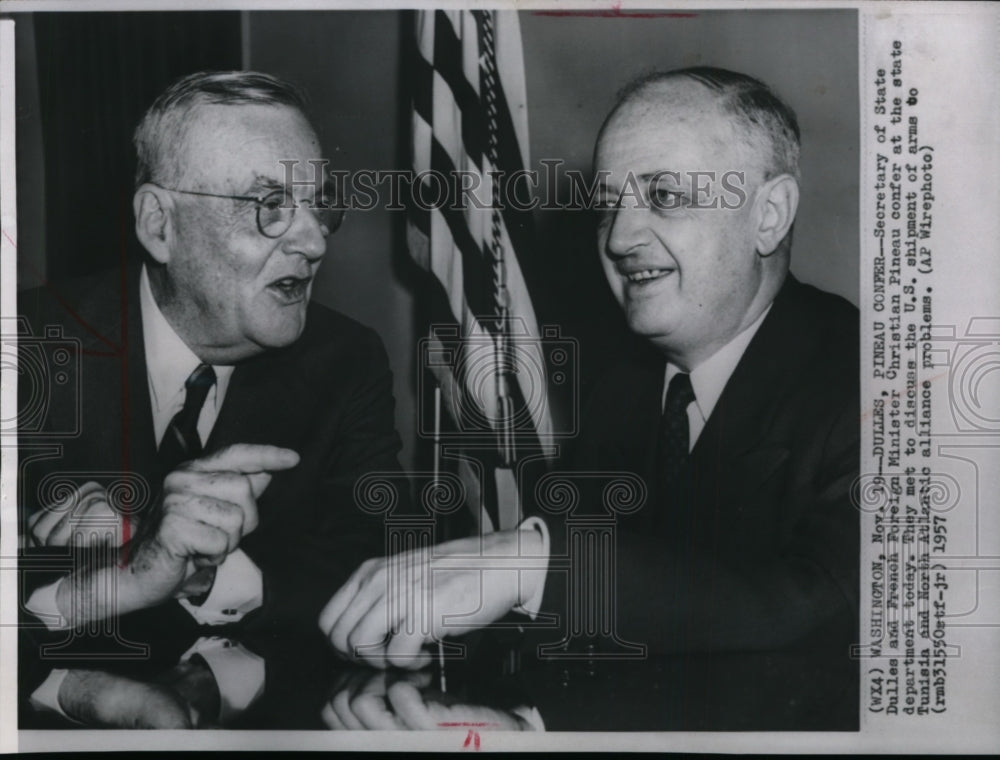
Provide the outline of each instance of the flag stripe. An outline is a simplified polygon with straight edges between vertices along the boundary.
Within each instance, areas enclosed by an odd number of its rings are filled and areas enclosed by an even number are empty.
[[[433,271],[434,277],[429,278],[432,292],[431,296],[448,305],[445,309],[453,316],[460,315],[460,324],[456,321],[454,332],[460,339],[450,370],[455,374],[457,388],[462,392],[456,391],[453,396],[461,400],[456,410],[456,420],[488,433],[490,427],[481,421],[497,419],[497,402],[490,394],[484,397],[470,392],[467,373],[470,368],[469,353],[469,339],[474,340],[480,345],[492,345],[491,333],[476,317],[460,289],[446,287],[447,277],[440,271]],[[442,380],[437,365],[434,372]],[[444,320],[434,319],[440,326]],[[415,246],[411,235],[411,250]],[[413,229],[421,234],[414,223]],[[473,425],[474,420],[480,421]],[[426,240],[420,243],[426,245]]]
[[[414,171],[432,173],[422,178],[420,207],[412,208],[407,233],[412,257],[433,276],[427,294],[432,305],[447,303],[453,329],[435,319],[430,342],[448,362],[431,366],[442,390],[442,401],[458,431],[477,435],[460,448],[471,459],[459,468],[470,494],[480,495],[473,507],[482,523],[505,528],[516,524],[519,509],[513,469],[521,448],[535,453],[551,442],[552,428],[547,396],[547,372],[536,317],[523,267],[530,265],[533,230],[532,213],[511,206],[510,176],[524,169],[527,158],[527,123],[523,60],[516,12],[439,10],[418,12],[413,60],[412,139]]]
[[[417,55],[414,61],[415,72],[413,78],[413,109],[428,125],[432,123],[434,70],[432,66],[421,55]]]
[[[475,314],[488,314],[492,312],[493,306],[490,296],[492,289],[492,276],[484,262],[482,252],[457,204],[453,185],[449,184],[449,189],[446,203],[436,208],[435,212],[440,214],[447,224],[455,244],[462,257],[464,292]],[[432,137],[431,146],[431,169],[449,174],[454,168],[450,158],[437,140]]]
[[[486,127],[479,109],[479,95],[473,88],[462,69],[462,48],[451,24],[438,24],[436,28],[433,67],[446,82],[461,116],[463,144],[467,155],[477,165],[481,166],[486,147]]]
[[[443,125],[436,124],[433,118],[435,95],[439,106],[461,114],[462,145],[470,161],[478,168],[484,164],[486,129],[479,107],[478,95],[459,66],[461,45],[444,13],[436,11],[445,22],[436,26],[434,39],[435,49],[433,66],[420,55],[415,63],[418,68],[415,78],[414,109],[427,123],[433,125],[438,136]],[[499,85],[496,89],[497,103],[497,167],[486,164],[486,171],[494,170],[504,173],[504,181],[524,166],[512,118],[503,87]],[[532,233],[532,220],[529,212],[514,208],[505,202],[500,209],[512,244],[511,248],[523,266],[522,259],[530,244]],[[435,70],[448,85],[447,92],[435,91],[433,86]],[[454,104],[441,102],[450,92]],[[453,151],[447,151],[453,158],[453,166],[456,162]],[[505,193],[500,196],[505,200],[510,196]]]

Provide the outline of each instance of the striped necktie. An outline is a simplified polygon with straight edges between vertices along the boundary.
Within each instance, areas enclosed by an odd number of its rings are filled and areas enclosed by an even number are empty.
[[[170,472],[183,462],[196,458],[202,453],[202,445],[197,428],[199,417],[210,389],[216,382],[216,376],[213,368],[206,364],[200,364],[185,381],[185,400],[182,408],[170,421],[163,436],[158,453],[159,462],[165,474]]]

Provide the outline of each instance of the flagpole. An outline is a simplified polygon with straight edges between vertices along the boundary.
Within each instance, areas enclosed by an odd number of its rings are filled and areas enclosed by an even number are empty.
[[[439,382],[435,382],[434,393],[434,417],[433,440],[433,493],[437,494],[440,486],[440,464],[441,412],[441,388]],[[439,688],[442,693],[446,693],[445,659],[443,642],[439,637],[437,643],[439,671]],[[433,552],[433,546],[429,550]],[[433,608],[433,601],[431,607]]]

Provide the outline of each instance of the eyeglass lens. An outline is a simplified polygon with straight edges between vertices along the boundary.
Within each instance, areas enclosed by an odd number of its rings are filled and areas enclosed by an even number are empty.
[[[283,191],[276,191],[262,199],[257,208],[257,221],[260,232],[267,237],[276,238],[284,234],[291,225],[298,206],[294,200]],[[311,202],[302,202],[303,208],[314,215],[325,236],[332,235],[339,227],[343,219],[345,210],[332,195],[324,195]]]

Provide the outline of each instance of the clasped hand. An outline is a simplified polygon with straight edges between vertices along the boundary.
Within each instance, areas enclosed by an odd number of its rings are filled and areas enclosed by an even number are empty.
[[[95,481],[90,481],[72,489],[60,499],[31,516],[28,522],[27,542],[29,546],[53,547],[58,546],[91,546],[100,538],[106,538],[110,535],[106,530],[101,534],[93,529],[96,525],[104,528],[115,527],[115,535],[111,543],[116,546],[120,545],[122,533],[120,529],[122,518],[109,504],[106,489]]]
[[[437,730],[450,729],[467,730],[469,726],[475,726],[477,730],[532,730],[527,721],[515,713],[483,705],[466,703],[431,688],[432,674],[428,671],[414,673],[362,671],[350,674],[341,679],[328,703],[324,705],[321,716],[327,727],[333,730]]]
[[[57,608],[69,620],[79,622],[154,606],[175,597],[196,593],[204,584],[199,581],[201,571],[219,566],[259,524],[257,501],[270,482],[272,473],[294,467],[300,459],[294,451],[267,445],[236,444],[209,455],[186,463],[165,477],[159,514],[151,524],[140,525],[137,537],[122,548],[124,566],[119,570],[116,599],[98,599],[98,589],[104,587],[95,575],[73,575],[71,583],[61,582],[57,592]],[[30,526],[34,540],[47,545],[64,545],[82,537],[67,526],[73,521],[44,514]],[[103,489],[91,482],[79,488],[79,505],[72,512],[79,515],[82,506],[87,514],[109,509]],[[73,598],[89,599],[91,604],[76,605]],[[98,572],[115,572],[115,568],[107,567]]]
[[[449,635],[457,635],[489,625],[531,597],[534,591],[525,580],[529,574],[520,572],[528,557],[539,557],[544,549],[541,535],[535,530],[508,530],[461,539],[364,562],[334,595],[320,614],[319,625],[336,651],[350,659],[379,668],[390,666],[417,669],[429,664],[432,656],[422,647]],[[535,582],[540,582],[539,574],[534,572]]]

